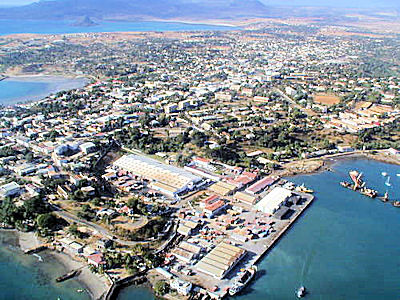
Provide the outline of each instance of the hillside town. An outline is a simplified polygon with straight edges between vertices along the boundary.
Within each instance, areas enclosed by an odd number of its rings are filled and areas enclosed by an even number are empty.
[[[2,227],[27,231],[36,230],[47,247],[70,255],[89,265],[92,271],[109,283],[111,292],[121,284],[149,281],[157,295],[169,298],[218,299],[226,297],[244,271],[255,265],[313,201],[312,191],[304,186],[296,186],[285,178],[290,175],[314,172],[325,167],[328,158],[350,155],[378,155],[399,161],[400,95],[399,66],[396,62],[398,40],[389,37],[333,36],[317,28],[305,33],[301,26],[282,26],[261,30],[214,32],[150,33],[110,33],[6,36],[0,38],[0,69],[4,74],[40,72],[44,74],[65,74],[90,78],[91,82],[84,88],[57,93],[37,102],[2,107],[0,111],[0,220]]]

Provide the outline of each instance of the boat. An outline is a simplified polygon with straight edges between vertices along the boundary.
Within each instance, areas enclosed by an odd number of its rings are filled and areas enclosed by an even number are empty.
[[[375,198],[378,194],[379,193],[375,190],[367,188],[363,188],[360,190],[361,194],[362,194],[372,198]]]
[[[232,297],[233,296],[239,293],[254,277],[257,271],[257,266],[253,265],[252,266],[245,270],[240,272],[238,275],[238,277],[235,282],[231,288],[229,288],[229,293]]]
[[[308,193],[312,193],[315,192],[311,189],[306,188],[304,184],[304,183],[301,185],[296,187],[295,190],[299,192]]]
[[[71,278],[75,277],[75,276],[79,275],[80,271],[81,270],[74,270],[64,275],[57,278],[56,277],[56,282],[62,282]]]
[[[400,177],[400,174],[396,174],[397,177]]]
[[[382,201],[385,202],[386,202],[390,199],[389,198],[387,190],[382,198]]]
[[[389,174],[386,172],[382,172],[381,175],[385,177]]]
[[[359,173],[358,171],[352,170],[354,171],[350,171],[349,174],[350,177],[354,183],[354,189],[357,189],[363,186],[364,184],[364,182],[362,180],[362,173]]]
[[[343,182],[340,182],[340,185],[346,188],[352,188],[350,183],[345,181],[341,181]]]
[[[77,289],[77,292],[80,293],[84,292],[84,290],[82,289]]]
[[[303,298],[306,294],[306,288],[303,286],[302,286],[297,290],[296,294],[297,298]]]
[[[387,177],[387,179],[385,183],[386,186],[390,187],[391,185],[390,181],[390,177],[391,176]]]
[[[394,201],[393,204],[393,206],[398,207],[400,207],[400,201]]]

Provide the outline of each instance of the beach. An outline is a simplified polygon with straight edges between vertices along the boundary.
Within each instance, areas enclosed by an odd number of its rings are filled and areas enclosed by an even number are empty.
[[[58,263],[62,265],[56,276],[60,276],[72,270],[82,268],[81,273],[75,279],[83,289],[87,291],[91,299],[100,299],[101,297],[107,290],[109,285],[107,280],[104,276],[100,276],[91,272],[85,263],[67,254],[49,250],[45,250],[44,254],[38,253],[39,260],[45,257],[43,264],[50,264],[54,258]],[[13,248],[18,247],[23,251],[39,245],[43,242],[36,236],[34,232],[22,232],[15,230],[0,230],[0,234],[6,234],[8,239],[9,247]],[[53,284],[55,278],[49,278]],[[24,255],[21,251],[21,256],[25,256]]]

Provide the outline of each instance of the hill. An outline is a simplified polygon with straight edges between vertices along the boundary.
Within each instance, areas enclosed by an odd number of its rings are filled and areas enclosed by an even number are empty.
[[[162,18],[166,19],[171,18],[209,18],[220,19],[224,18],[251,17],[263,16],[267,11],[267,7],[258,0],[150,0],[146,1],[140,0],[59,0],[55,1],[43,1],[20,7],[4,8],[0,9],[0,18],[7,19],[75,19],[79,17],[86,16],[99,19],[137,19]]]

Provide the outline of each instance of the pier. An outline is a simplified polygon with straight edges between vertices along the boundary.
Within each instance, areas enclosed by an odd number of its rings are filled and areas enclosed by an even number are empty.
[[[260,252],[258,252],[256,256],[251,260],[251,264],[256,264],[274,247],[281,237],[285,235],[287,231],[297,220],[303,213],[312,203],[314,199],[313,195],[302,193],[297,193],[306,199],[304,204],[301,205],[290,218],[288,222],[283,227],[279,227],[270,241],[267,237],[256,242],[257,244],[261,244],[264,249]],[[262,240],[268,240],[264,242]]]

